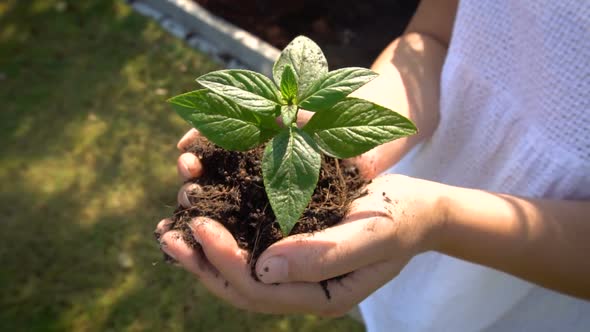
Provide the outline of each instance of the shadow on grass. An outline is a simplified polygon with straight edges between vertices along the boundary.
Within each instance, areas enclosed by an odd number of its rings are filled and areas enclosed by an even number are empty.
[[[86,1],[12,1],[0,5],[0,98],[3,102],[0,118],[0,222],[2,229],[0,233],[0,331],[135,331],[158,330],[181,331],[187,329],[198,331],[329,331],[358,330],[361,326],[349,320],[321,320],[312,316],[269,316],[244,313],[226,306],[211,296],[187,273],[163,264],[152,234],[156,222],[173,211],[178,183],[175,172],[175,141],[188,128],[163,101],[168,97],[195,88],[194,78],[216,67],[206,59],[165,34],[156,25],[133,13],[120,0]]]

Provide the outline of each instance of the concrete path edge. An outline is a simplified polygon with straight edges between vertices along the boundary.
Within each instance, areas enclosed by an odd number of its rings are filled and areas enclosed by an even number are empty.
[[[268,76],[272,76],[272,66],[280,53],[278,49],[246,31],[212,14],[201,6],[191,0],[129,0],[130,5],[138,12],[159,22],[164,28],[177,37],[183,39],[190,45],[202,51],[217,60],[225,63],[227,67],[240,68],[246,68],[260,72]]]

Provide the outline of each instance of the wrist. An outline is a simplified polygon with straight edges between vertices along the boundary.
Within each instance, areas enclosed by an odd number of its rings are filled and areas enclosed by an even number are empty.
[[[429,214],[430,216],[427,229],[424,238],[424,251],[433,251],[444,252],[444,248],[448,246],[448,236],[450,225],[452,218],[452,212],[454,209],[454,194],[458,188],[440,183],[435,183],[437,188],[431,192],[433,196]]]
[[[373,191],[383,196],[384,209],[396,226],[392,236],[395,242],[409,249],[415,254],[433,250],[438,252],[446,241],[447,225],[449,218],[450,200],[455,191],[455,187],[431,181],[409,177],[397,174],[389,174],[375,179],[371,185]]]
[[[446,241],[447,225],[449,219],[450,199],[456,192],[456,187],[450,186],[435,182],[410,177],[398,174],[390,174],[376,177],[368,187],[369,195],[358,200],[366,204],[362,209],[372,212],[376,215],[384,216],[391,222],[382,230],[388,234],[392,247],[388,248],[383,252],[397,254],[402,248],[412,255],[433,250],[440,250]]]
[[[440,214],[438,224],[436,228],[435,245],[432,250],[451,256],[463,255],[469,253],[470,249],[466,249],[466,244],[470,242],[478,242],[478,237],[483,234],[473,230],[479,220],[486,220],[492,214],[503,215],[502,209],[497,206],[493,208],[489,209],[494,203],[486,199],[490,199],[488,195],[481,196],[481,191],[465,188],[446,185],[438,202]]]

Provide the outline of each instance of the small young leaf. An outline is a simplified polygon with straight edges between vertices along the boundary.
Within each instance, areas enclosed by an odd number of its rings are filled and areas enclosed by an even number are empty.
[[[303,36],[299,36],[286,46],[273,66],[273,77],[278,86],[281,86],[281,81],[284,69],[286,65],[292,66],[298,80],[298,97],[302,96],[304,91],[316,80],[322,77],[328,70],[327,60],[318,45],[308,38]]]
[[[256,72],[245,70],[219,70],[203,75],[197,79],[197,82],[210,90],[231,100],[237,104],[259,113],[266,115],[277,115],[277,107],[280,103],[280,93],[271,80],[265,76]]]
[[[283,123],[284,126],[289,127],[296,119],[298,109],[297,105],[283,105],[281,109],[281,119]]]
[[[350,67],[344,68],[329,72],[309,87],[301,98],[299,104],[301,108],[311,111],[318,111],[330,108],[335,104],[343,99],[348,95],[379,75],[368,69],[362,68]]]
[[[262,162],[262,167],[265,189],[271,205],[282,231],[285,235],[289,234],[295,224],[310,201],[318,180],[321,163],[321,155],[310,136],[296,127],[292,126],[282,131],[269,142],[265,149]]]
[[[295,73],[292,67],[288,63],[284,68],[280,84],[280,89],[283,97],[289,104],[296,103],[298,85],[297,82],[297,78]]]
[[[174,97],[169,100],[178,114],[198,130],[212,142],[227,150],[246,151],[262,143],[280,130],[277,124],[273,127],[266,125],[272,123],[266,120],[263,124],[255,114],[229,100],[207,90],[203,89],[182,94]]]
[[[417,130],[413,123],[408,119],[393,111],[365,100],[349,97],[338,103],[330,109],[315,113],[303,130],[311,135],[324,153],[339,158],[349,158],[363,153],[379,145],[389,141],[414,134]]]

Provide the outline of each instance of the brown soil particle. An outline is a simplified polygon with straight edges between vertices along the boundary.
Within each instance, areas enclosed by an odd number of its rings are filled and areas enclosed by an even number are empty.
[[[189,150],[200,158],[205,172],[200,178],[191,181],[201,186],[202,190],[188,194],[192,206],[188,208],[178,207],[174,213],[172,229],[177,229],[183,232],[183,239],[194,248],[200,247],[192,236],[188,223],[195,217],[204,216],[221,222],[234,236],[240,247],[251,253],[249,258],[252,269],[252,276],[257,279],[254,273],[255,262],[262,252],[272,244],[283,237],[268,200],[263,184],[261,168],[262,147],[245,152],[226,151],[203,139],[193,145]],[[366,181],[359,176],[355,167],[343,167],[340,161],[330,157],[323,157],[319,180],[311,201],[299,221],[292,230],[291,234],[315,232],[337,224],[344,217],[351,202],[362,195]]]

